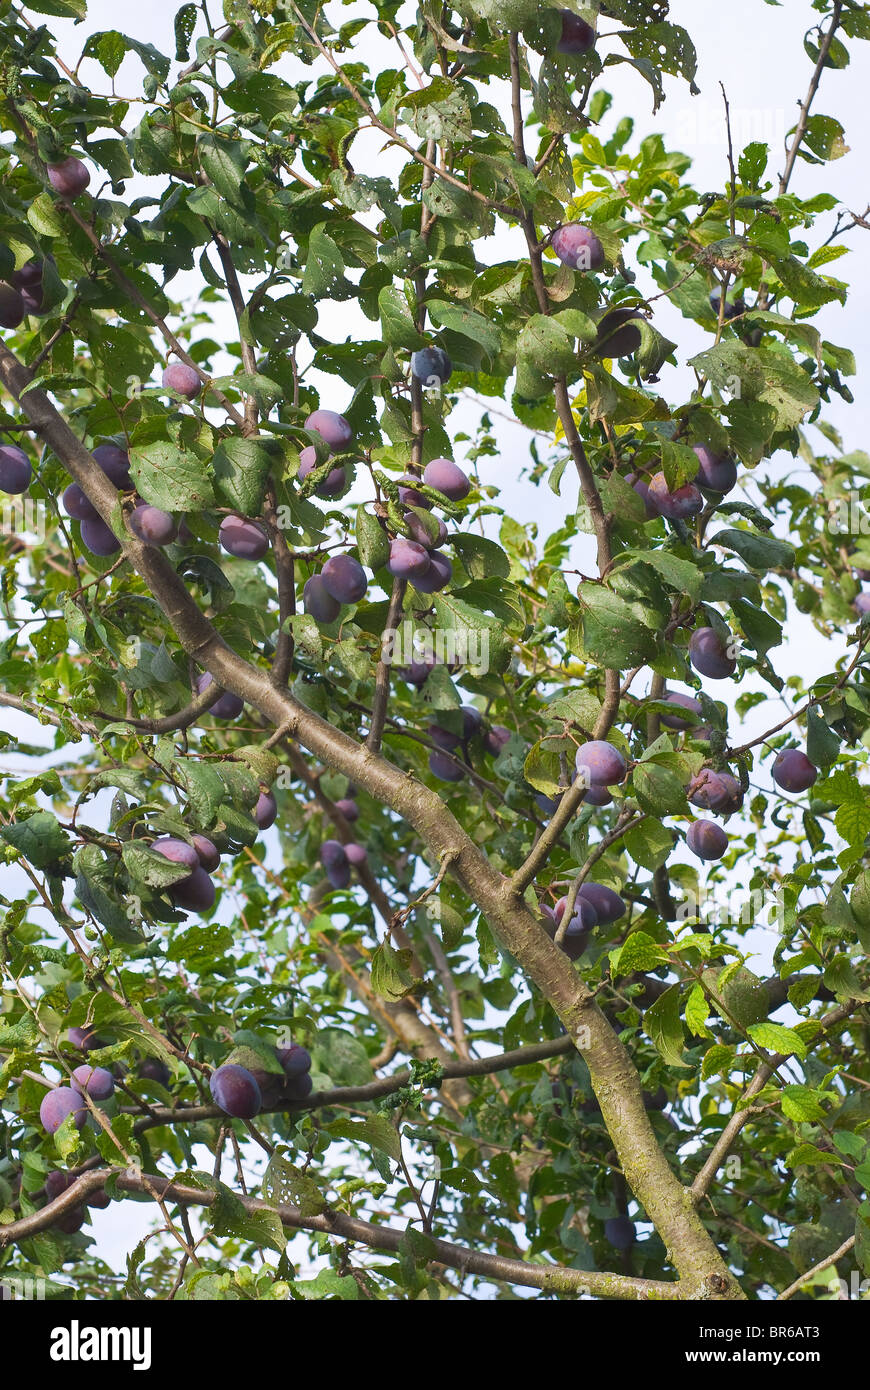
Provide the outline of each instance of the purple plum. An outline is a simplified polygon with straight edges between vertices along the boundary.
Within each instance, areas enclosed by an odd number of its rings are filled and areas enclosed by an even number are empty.
[[[327,624],[332,622],[340,615],[341,605],[326,589],[320,576],[315,574],[305,583],[303,591],[303,600],[306,613],[313,617],[316,622]]]
[[[92,505],[84,492],[78,484],[72,483],[67,487],[62,496],[62,504],[67,516],[80,521],[95,520],[99,518],[98,512]]]
[[[318,409],[311,413],[305,421],[305,429],[317,432],[334,452],[345,452],[354,440],[353,429],[344,417],[332,410]]]
[[[22,294],[10,284],[0,282],[0,327],[7,329],[15,329],[23,322],[25,315],[25,306]]]
[[[253,521],[235,514],[231,514],[223,519],[219,528],[219,541],[223,549],[235,558],[259,562],[269,551],[269,539],[263,528]]]
[[[451,782],[461,782],[465,776],[465,769],[446,753],[437,749],[430,752],[428,762],[430,772],[440,780]]]
[[[315,490],[316,495],[325,499],[335,498],[341,494],[347,485],[347,470],[343,467],[336,467],[331,470]],[[318,463],[316,449],[312,446],[308,446],[300,453],[300,463],[298,473],[299,480],[303,481],[322,464]]]
[[[776,757],[772,771],[772,778],[781,789],[789,793],[798,793],[808,790],[816,781],[819,771],[802,751],[792,748],[782,750]]]
[[[578,748],[576,756],[576,766],[579,773],[585,776],[586,783],[592,787],[607,787],[621,783],[626,774],[627,768],[625,759],[618,749],[606,741],[594,740],[583,744]]]
[[[162,376],[162,384],[164,388],[191,401],[201,394],[203,387],[203,381],[199,372],[192,366],[184,362],[171,362],[165,369]]]
[[[127,452],[114,443],[107,443],[99,445],[91,451],[94,460],[117,489],[124,491],[129,490],[132,486],[129,457]]]
[[[90,182],[90,174],[85,164],[75,156],[67,156],[62,162],[47,165],[48,180],[54,190],[64,197],[74,199],[82,194]]]
[[[129,517],[129,526],[132,533],[145,544],[157,547],[167,546],[176,540],[178,528],[172,515],[156,507],[143,503],[136,506]]]
[[[111,1097],[115,1090],[115,1082],[111,1072],[104,1067],[93,1067],[85,1064],[78,1067],[73,1071],[70,1086],[81,1094],[86,1094],[94,1101],[105,1100]]]
[[[738,473],[735,460],[729,454],[717,454],[707,447],[702,445],[692,447],[699,461],[699,467],[695,481],[698,486],[708,491],[723,495],[730,491],[736,484]]]
[[[260,829],[267,829],[273,825],[277,817],[277,801],[271,792],[267,790],[262,790],[252,812],[254,819]]]
[[[700,858],[707,860],[719,860],[728,848],[728,837],[723,828],[711,821],[697,820],[690,825],[687,832],[686,841],[689,849]]]
[[[730,655],[725,644],[715,629],[711,627],[703,627],[693,632],[689,644],[688,653],[692,666],[702,675],[712,679],[724,679],[733,675],[737,665],[736,658]]]
[[[448,458],[435,458],[427,464],[423,474],[423,482],[429,487],[437,491],[450,500],[461,501],[467,496],[471,488],[471,483],[463,471]]]
[[[29,486],[32,479],[32,466],[26,454],[16,445],[0,444],[0,490],[8,494],[16,495],[24,493]]]
[[[418,592],[426,594],[437,592],[443,589],[451,582],[453,573],[452,563],[448,557],[440,553],[430,553],[428,567],[422,575],[415,576],[411,581],[414,587]]]
[[[320,577],[326,591],[337,603],[349,605],[358,603],[364,596],[367,590],[368,582],[363,568],[354,557],[346,554],[329,557],[323,568]]]
[[[579,223],[568,223],[560,227],[551,237],[551,246],[558,259],[570,268],[584,272],[601,270],[605,263],[605,253],[601,241],[591,229]]]
[[[399,537],[391,542],[389,559],[386,567],[394,577],[407,580],[425,575],[430,567],[430,553],[425,547],[412,540]]]
[[[208,709],[208,713],[219,720],[236,720],[241,714],[244,707],[244,702],[241,698],[225,690]],[[214,683],[214,679],[210,672],[204,672],[197,678],[195,690],[197,694],[201,694]]]
[[[594,28],[584,20],[569,10],[561,9],[559,13],[562,23],[561,37],[556,46],[558,52],[563,55],[574,56],[586,53],[595,46],[596,33]]]
[[[72,1115],[77,1129],[82,1130],[88,1116],[88,1111],[80,1093],[69,1086],[60,1086],[48,1091],[41,1102],[39,1114],[42,1125],[48,1134],[55,1134],[68,1116]]]
[[[668,488],[664,473],[659,471],[650,479],[649,486],[650,499],[660,515],[671,520],[686,520],[700,513],[704,506],[704,499],[698,487],[691,483],[678,488],[672,492]]]
[[[254,1075],[245,1068],[236,1064],[228,1063],[216,1069],[210,1079],[210,1091],[216,1105],[225,1113],[235,1118],[252,1119],[259,1113],[262,1105],[262,1098],[260,1088]]]
[[[100,557],[108,557],[118,552],[121,548],[121,544],[107,524],[99,516],[95,519],[82,521],[80,525],[80,532],[82,543],[93,554]]]
[[[643,318],[638,308],[615,308],[604,315],[598,323],[598,333],[592,350],[596,356],[611,358],[628,357],[633,355],[641,345],[642,335],[636,320]]]
[[[701,717],[702,711],[699,701],[693,697],[679,692],[668,693],[663,697],[666,702]],[[664,714],[660,716],[660,723],[671,730],[684,731],[695,727],[692,721],[688,721],[676,715]]]
[[[449,380],[452,372],[452,363],[450,358],[444,350],[436,346],[431,346],[413,353],[411,359],[411,371],[414,378],[426,384],[432,385],[436,383],[443,384]]]

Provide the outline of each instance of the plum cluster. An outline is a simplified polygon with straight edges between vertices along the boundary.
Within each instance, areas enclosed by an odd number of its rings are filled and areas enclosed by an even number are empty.
[[[265,1105],[273,1104],[280,1097],[290,1100],[302,1101],[310,1095],[313,1089],[310,1073],[312,1063],[311,1054],[303,1047],[293,1043],[275,1048],[275,1055],[283,1070],[282,1077],[264,1069],[251,1069],[231,1060],[217,1068],[210,1078],[210,1092],[215,1103],[225,1114],[238,1119],[253,1119]]]
[[[577,960],[582,956],[594,927],[612,924],[625,914],[627,907],[621,896],[608,886],[592,881],[587,881],[580,885],[572,915],[565,929],[561,944],[563,949],[570,959]],[[567,906],[567,896],[557,901],[552,910],[546,903],[542,907],[545,927],[549,935],[554,936],[562,924]]]
[[[737,465],[731,454],[715,452],[707,446],[699,445],[692,448],[698,460],[698,469],[693,481],[671,490],[668,485],[664,472],[658,471],[648,478],[633,472],[626,479],[644,503],[648,520],[659,517],[672,521],[686,521],[702,512],[707,504],[723,497],[736,485],[738,474]],[[629,355],[615,353],[611,355]]]

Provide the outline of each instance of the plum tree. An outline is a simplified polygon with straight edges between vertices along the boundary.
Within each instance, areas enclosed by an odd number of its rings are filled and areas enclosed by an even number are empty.
[[[448,381],[452,373],[452,364],[449,355],[441,348],[437,346],[431,346],[414,352],[411,357],[411,371],[413,376],[421,382],[430,384],[436,382],[443,385]]]
[[[771,775],[775,783],[783,790],[790,793],[800,793],[810,788],[816,782],[818,770],[806,755],[798,749],[788,748],[779,752],[774,762]]]
[[[572,269],[584,271],[598,271],[603,269],[606,260],[603,246],[599,238],[592,229],[579,223],[568,223],[558,228],[551,238],[552,249],[559,260]]]
[[[227,553],[236,558],[254,561],[262,560],[269,550],[269,539],[264,529],[255,522],[234,514],[223,518],[219,528],[219,540],[222,547]]]
[[[112,1096],[115,1090],[115,1081],[112,1073],[105,1068],[83,1065],[74,1069],[70,1083],[72,1088],[81,1094],[86,1094],[94,1101],[105,1100]]]
[[[53,189],[63,197],[74,200],[83,193],[90,183],[90,173],[86,165],[75,156],[69,155],[61,161],[47,165],[47,174],[49,182]]]
[[[228,1063],[217,1068],[212,1074],[209,1081],[210,1092],[215,1103],[225,1114],[242,1119],[252,1119],[258,1114],[262,1106],[262,1096],[256,1079],[250,1071],[244,1067],[233,1063]]]
[[[594,27],[570,10],[560,9],[559,13],[562,25],[561,36],[557,43],[557,51],[562,54],[572,56],[588,52],[595,44],[596,35]]]
[[[171,544],[177,538],[178,530],[177,524],[172,515],[156,507],[143,503],[136,506],[129,516],[129,526],[131,531],[146,544],[161,547]]]
[[[593,740],[583,744],[577,749],[575,760],[577,771],[585,776],[586,784],[591,787],[607,787],[621,783],[626,776],[627,764],[623,754],[609,742],[601,740]]]
[[[199,372],[186,362],[171,362],[163,371],[162,382],[164,388],[191,401],[201,394],[203,382]]]
[[[244,701],[239,697],[226,691],[216,697],[215,701],[208,708],[208,713],[217,719],[227,721],[236,720],[241,714],[244,708]],[[196,679],[195,690],[197,694],[201,694],[214,684],[214,679],[210,672],[204,672]]]
[[[714,822],[703,820],[698,820],[691,823],[687,831],[686,840],[689,849],[700,858],[707,860],[718,860],[725,854],[729,841],[726,832]]]
[[[25,492],[32,481],[32,466],[26,454],[18,446],[4,444],[0,446],[0,490],[13,495]]]
[[[725,120],[698,184],[688,147],[644,100],[738,91],[694,6],[648,0],[363,5],[264,3],[182,6],[164,38],[159,13],[137,37],[44,18],[84,15],[85,0],[5,1],[0,32],[3,195],[0,199],[0,456],[33,467],[26,502],[0,489],[0,704],[7,710],[0,789],[0,1277],[35,1271],[82,1296],[219,1301],[614,1299],[632,1327],[638,1303],[821,1301],[868,1265],[867,1130],[870,877],[862,786],[869,736],[866,460],[850,420],[849,269],[861,267],[862,218],[829,193],[829,155],[846,178],[861,149],[836,112],[846,63],[856,73],[870,0],[816,0],[808,41],[791,7],[756,3],[759,33],[733,23],[738,48],[776,32],[808,68],[781,152]],[[55,1166],[113,1206],[112,1236],[64,1237],[39,1187]],[[73,150],[88,167],[87,193],[45,175]],[[72,1230],[89,1204],[54,1178],[45,1185]],[[220,1109],[221,1066],[242,1068],[241,1103]],[[61,1124],[51,1139],[36,1117],[48,1089]],[[91,1093],[60,1101],[72,1069]],[[284,1068],[275,1048],[294,1038],[298,1063]]]
[[[334,452],[342,452],[348,449],[353,442],[354,436],[351,426],[343,416],[333,411],[325,409],[317,409],[308,416],[305,422],[305,428],[318,434]]]
[[[73,1116],[73,1121],[77,1129],[81,1130],[85,1124],[88,1116],[88,1110],[79,1091],[67,1086],[58,1086],[48,1091],[42,1100],[39,1109],[40,1122],[47,1134],[54,1134],[69,1116]]]
[[[691,663],[700,674],[712,679],[725,679],[733,675],[737,665],[736,658],[730,655],[725,642],[713,627],[703,627],[693,631],[689,644],[688,652]]]
[[[471,485],[469,479],[457,465],[447,458],[436,458],[429,462],[423,472],[423,480],[426,485],[441,493],[451,501],[461,501],[468,495]]]
[[[121,548],[120,542],[106,523],[98,515],[96,518],[83,520],[80,524],[80,533],[82,542],[91,553],[99,557],[108,557],[118,552]]]
[[[313,575],[306,581],[303,592],[303,600],[306,612],[312,616],[317,623],[329,624],[339,617],[342,605],[327,589],[320,575]]]
[[[686,520],[700,513],[704,506],[704,499],[699,489],[692,482],[677,488],[673,491],[669,490],[664,472],[658,472],[650,478],[648,489],[650,501],[660,515],[671,520]]]
[[[360,602],[365,595],[368,587],[368,582],[363,568],[353,556],[345,554],[330,557],[324,565],[320,575],[321,584],[326,593],[341,605],[352,605]]]

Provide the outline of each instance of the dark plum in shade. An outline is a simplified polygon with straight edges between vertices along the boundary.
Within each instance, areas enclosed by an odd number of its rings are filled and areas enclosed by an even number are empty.
[[[172,515],[156,507],[144,503],[135,507],[129,518],[129,526],[134,535],[146,544],[159,547],[169,545],[176,539],[178,532],[177,525]]]
[[[344,847],[338,840],[326,840],[321,847],[321,862],[332,887],[338,889],[346,888],[350,881],[350,867]]]
[[[345,554],[333,556],[325,563],[320,576],[323,586],[331,597],[341,604],[356,604],[363,598],[367,590],[368,584],[365,572],[360,564],[354,557]]]
[[[411,582],[418,592],[426,594],[437,592],[444,588],[451,582],[453,573],[452,563],[448,557],[439,553],[431,553],[429,566],[423,574],[415,577]]]
[[[12,495],[22,494],[26,491],[32,479],[32,466],[26,454],[17,445],[1,444],[0,449],[0,490]]]
[[[118,552],[121,548],[121,544],[107,524],[99,516],[95,519],[82,521],[80,525],[80,532],[82,543],[93,554],[99,557],[106,558]]]
[[[634,1225],[627,1217],[620,1216],[607,1219],[604,1224],[604,1231],[605,1237],[611,1247],[619,1251],[628,1251],[637,1239]]]
[[[85,1028],[73,1027],[68,1030],[68,1039],[71,1046],[83,1052],[97,1049],[105,1045],[92,1028]]]
[[[286,1094],[292,1099],[299,1101],[305,1100],[313,1091],[313,1081],[308,1073],[304,1072],[297,1076],[288,1077],[285,1088]]]
[[[658,517],[659,513],[651,497],[647,481],[635,473],[629,473],[626,480],[643,502],[646,514],[646,519],[650,520]]]
[[[605,254],[601,241],[591,229],[579,223],[568,223],[559,228],[551,237],[551,246],[558,259],[570,268],[584,272],[601,270],[605,263]]]
[[[192,871],[199,866],[200,861],[195,847],[180,839],[173,837],[163,837],[153,842],[151,847],[153,851],[158,853],[171,862],[187,868]]]
[[[313,617],[316,622],[327,624],[332,622],[340,615],[341,605],[326,589],[320,576],[314,575],[306,581],[303,591],[303,601],[306,613]]]
[[[274,823],[277,817],[277,802],[271,792],[262,790],[251,814],[260,829],[267,829]]]
[[[613,800],[612,796],[605,787],[600,787],[590,786],[586,791],[583,800],[585,804],[596,806],[605,806],[611,804]]]
[[[105,443],[99,445],[92,450],[92,457],[104,473],[115,486],[122,491],[129,490],[132,485],[132,481],[129,469],[129,454],[117,445],[112,443]]]
[[[435,458],[427,464],[423,474],[423,482],[429,487],[437,491],[452,501],[461,501],[468,495],[471,485],[467,476],[455,463],[445,458]]]
[[[351,823],[356,821],[359,817],[360,812],[357,802],[351,798],[341,798],[335,802],[335,808]]]
[[[589,902],[595,910],[599,922],[604,925],[608,925],[622,917],[626,911],[626,905],[620,895],[607,886],[591,881],[585,881],[579,889],[578,898]]]
[[[47,1092],[40,1105],[40,1120],[47,1134],[54,1134],[69,1115],[73,1115],[76,1127],[81,1131],[87,1119],[88,1110],[80,1093],[69,1086],[61,1086]]]
[[[305,428],[316,432],[334,452],[342,452],[348,449],[354,438],[353,431],[348,421],[342,415],[330,410],[318,409],[310,414],[305,422]]]
[[[451,782],[461,782],[465,775],[465,770],[452,758],[445,752],[436,749],[430,752],[428,762],[430,772],[440,780]]]
[[[67,487],[62,496],[62,504],[67,516],[80,521],[97,520],[99,515],[79,485],[74,482]]]
[[[45,312],[43,284],[44,264],[41,260],[32,260],[9,277],[9,283],[18,291],[21,296],[26,314],[39,315]]]
[[[87,1094],[93,1101],[106,1100],[114,1094],[115,1086],[114,1078],[108,1069],[101,1067],[93,1067],[84,1063],[73,1071],[71,1081],[71,1087],[82,1094]]]
[[[435,723],[431,723],[427,730],[429,736],[438,748],[449,751],[458,746],[461,741],[461,736]]]
[[[85,191],[90,181],[90,174],[85,164],[75,156],[69,156],[58,163],[47,165],[48,180],[54,190],[64,197],[75,198]]]
[[[711,861],[721,859],[728,847],[728,837],[723,828],[711,821],[697,820],[690,825],[687,832],[686,841],[689,849],[700,858]]]
[[[797,749],[784,749],[776,756],[772,771],[772,778],[781,789],[789,793],[798,793],[808,790],[817,779],[818,770],[804,753]]]
[[[160,1059],[153,1057],[143,1059],[138,1065],[137,1073],[140,1078],[154,1081],[166,1088],[172,1078],[169,1069]]]
[[[484,735],[484,747],[489,754],[494,757],[498,756],[511,737],[511,731],[504,726],[495,725]]]
[[[399,537],[391,542],[387,569],[396,578],[407,580],[423,576],[430,569],[430,553],[425,547],[412,540]]]
[[[4,283],[0,283],[0,327],[7,329],[15,329],[23,322],[25,315],[25,304],[21,293],[11,285]]]
[[[422,689],[434,668],[438,663],[432,658],[412,662],[410,665],[397,668],[397,674],[400,678],[418,689]]]
[[[225,690],[206,711],[215,718],[223,720],[236,720],[244,709],[244,701],[239,697]],[[204,672],[197,678],[196,687],[196,693],[201,694],[215,682],[210,672]]]
[[[54,1220],[51,1229],[66,1235],[73,1235],[83,1226],[85,1217],[85,1207],[80,1205],[71,1208],[59,1214]]]
[[[207,911],[214,903],[216,894],[215,887],[209,875],[201,866],[197,866],[187,878],[171,886],[169,892],[173,904],[187,911],[202,912]]]
[[[74,1175],[58,1170],[50,1170],[46,1175],[44,1186],[46,1197],[49,1201],[53,1201],[69,1188],[74,1180]]]
[[[663,472],[659,472],[649,480],[649,495],[653,505],[661,516],[671,520],[686,520],[700,513],[705,505],[700,489],[691,482],[673,491],[669,490]]]
[[[253,1119],[259,1112],[262,1105],[262,1098],[260,1088],[254,1075],[245,1068],[236,1064],[228,1063],[216,1069],[210,1079],[210,1091],[215,1104],[226,1114],[239,1119]]]
[[[599,923],[599,917],[593,903],[588,899],[578,895],[573,910],[571,919],[566,928],[565,936],[574,936],[588,933]],[[562,898],[555,904],[554,914],[557,925],[561,926],[567,904],[567,898]]]
[[[596,30],[587,22],[569,10],[561,9],[559,13],[562,23],[561,37],[557,43],[556,48],[559,53],[568,56],[583,55],[595,46]]]
[[[737,664],[736,659],[729,655],[724,642],[716,630],[710,626],[695,630],[690,639],[688,653],[692,666],[702,675],[712,679],[726,679],[734,674]]]
[[[666,702],[701,717],[702,711],[699,701],[693,697],[677,692],[666,694],[663,698]],[[685,731],[695,727],[692,721],[686,720],[675,714],[663,714],[659,716],[661,724],[670,729],[677,731]]]
[[[578,773],[585,774],[588,785],[592,787],[607,787],[621,783],[626,774],[627,768],[625,758],[613,745],[605,741],[593,740],[581,745],[576,754],[576,765]]]
[[[699,461],[699,468],[695,480],[698,486],[708,491],[724,495],[735,486],[738,474],[736,462],[729,454],[717,454],[705,446],[693,446],[693,450]]]
[[[432,346],[413,353],[411,359],[411,371],[414,378],[426,384],[438,383],[443,384],[449,380],[452,372],[452,363],[450,358],[444,350],[436,346]]]
[[[222,548],[235,558],[254,561],[260,561],[269,550],[269,540],[263,528],[253,521],[234,514],[224,518],[219,527],[219,540]]]
[[[220,853],[212,841],[199,833],[194,833],[191,838],[198,857],[200,866],[207,872],[212,873],[220,866]]]
[[[640,347],[642,340],[641,330],[636,321],[642,317],[636,309],[628,308],[617,308],[605,314],[599,322],[597,336],[593,347],[594,355],[613,359],[632,356]]]
[[[193,400],[201,393],[203,386],[203,381],[198,371],[187,363],[181,362],[173,362],[166,367],[162,376],[162,384],[165,389],[170,390],[188,400]]]
[[[315,489],[315,494],[321,498],[328,499],[339,496],[344,490],[347,484],[347,473],[345,467],[335,467],[327,474],[325,478]],[[318,463],[316,451],[313,446],[308,446],[301,451],[298,475],[299,481],[304,481],[309,475],[326,462]]]

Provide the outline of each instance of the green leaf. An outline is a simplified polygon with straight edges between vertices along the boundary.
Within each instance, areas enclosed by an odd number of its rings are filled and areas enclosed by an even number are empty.
[[[684,1069],[690,1069],[683,1059],[684,1035],[680,1011],[681,990],[679,985],[673,985],[666,990],[644,1014],[644,1029],[668,1066]]]
[[[492,577],[509,578],[511,568],[509,559],[500,546],[493,541],[469,532],[464,533],[458,532],[451,535],[451,543],[472,579],[486,579]]]
[[[52,238],[66,235],[68,231],[61,212],[49,194],[41,193],[33,201],[27,209],[27,219],[34,228],[40,235]]]
[[[582,645],[586,654],[610,668],[626,668],[650,660],[655,654],[657,648],[656,635],[636,617],[633,608],[623,599],[609,589],[593,584],[582,584],[578,596],[582,611]]]
[[[378,296],[378,303],[384,342],[391,347],[412,350],[416,350],[426,346],[426,339],[416,328],[410,306],[405,296],[399,288],[391,284],[382,288]]]
[[[806,1057],[807,1049],[805,1043],[797,1032],[785,1026],[769,1022],[763,1022],[750,1025],[747,1030],[749,1036],[758,1046],[771,1052],[797,1056],[801,1058]]]
[[[622,946],[617,948],[610,953],[611,967],[614,976],[623,976],[636,971],[646,972],[664,964],[670,964],[670,957],[655,940],[643,931],[632,931]]]
[[[441,142],[455,142],[468,138],[471,134],[471,117],[467,99],[460,85],[446,77],[436,77],[426,88],[409,92],[397,105],[397,109],[418,136]]]
[[[672,833],[659,821],[648,816],[640,824],[629,829],[623,837],[623,843],[627,852],[636,863],[652,872],[667,860],[673,849],[674,842]]]
[[[434,324],[449,330],[467,340],[483,351],[484,355],[492,361],[500,351],[501,341],[498,330],[490,320],[473,310],[466,307],[436,299],[427,301],[427,309]]]
[[[341,300],[352,297],[355,293],[354,287],[344,276],[345,263],[337,245],[325,230],[325,224],[321,224],[311,230],[302,282],[302,292],[316,300],[323,299]]]
[[[55,863],[70,852],[72,843],[66,832],[61,828],[55,815],[47,811],[38,811],[26,818],[9,824],[0,825],[0,837],[19,851],[34,868],[44,869]]]
[[[398,1133],[392,1124],[384,1117],[373,1115],[360,1120],[342,1117],[332,1121],[325,1129],[335,1139],[345,1139],[357,1144],[363,1144],[381,1151],[398,1163],[401,1156],[401,1145]]]
[[[215,504],[215,497],[207,465],[200,457],[169,442],[156,441],[152,443],[134,445],[129,451],[131,476],[140,495],[150,504],[170,512],[203,511]]]
[[[813,764],[823,770],[829,768],[837,759],[841,743],[840,736],[827,725],[816,706],[810,706],[807,712],[807,756]]]
[[[241,142],[206,134],[199,137],[197,148],[202,169],[222,197],[233,203],[238,203],[247,165],[246,152]]]
[[[675,814],[688,814],[688,805],[685,787],[679,776],[670,768],[653,761],[645,761],[637,764],[632,773],[632,781],[635,793],[642,808],[656,816]]]
[[[783,1114],[788,1118],[796,1122],[808,1122],[825,1120],[826,1113],[816,1096],[808,1087],[796,1084],[790,1084],[783,1087],[781,1093]]]
[[[190,875],[190,870],[187,866],[170,861],[162,855],[135,841],[128,841],[122,845],[122,857],[131,879],[153,887],[162,889],[180,881]]]
[[[267,477],[280,460],[280,448],[271,443],[258,439],[229,436],[220,443],[212,458],[214,487],[218,500],[240,512],[243,516],[256,517],[261,514]]]
[[[410,968],[412,953],[408,950],[395,950],[387,940],[378,945],[371,957],[371,985],[376,994],[392,1002],[396,1002],[406,996],[419,983],[411,973]]]
[[[360,505],[356,514],[356,540],[361,564],[375,572],[388,562],[390,551],[390,542],[388,534],[377,518]]]
[[[708,1037],[712,1035],[705,1026],[710,1012],[710,1006],[703,988],[699,982],[690,991],[685,1008],[685,1022],[690,1032],[696,1037]]]
[[[749,568],[762,572],[766,572],[774,568],[793,569],[795,561],[794,550],[790,545],[773,537],[762,535],[753,531],[728,528],[717,533],[711,540],[712,545],[721,546],[737,553]]]

